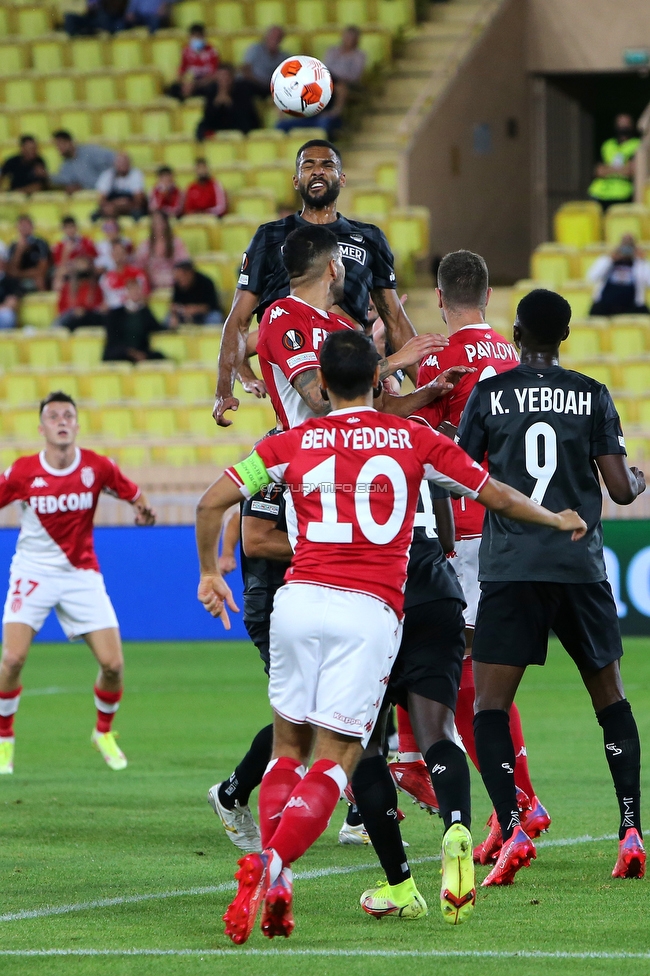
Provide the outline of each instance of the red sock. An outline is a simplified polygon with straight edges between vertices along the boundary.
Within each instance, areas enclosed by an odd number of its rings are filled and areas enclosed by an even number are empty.
[[[22,686],[10,692],[0,692],[0,738],[12,738],[14,735],[13,723],[15,714],[19,706],[20,696],[22,690]]]
[[[399,705],[397,707],[397,724],[399,744],[398,745],[399,752],[401,757],[405,754],[419,754],[420,750],[413,732],[409,716],[408,711]]]
[[[268,844],[277,854],[285,866],[291,864],[304,854],[325,830],[343,790],[347,784],[347,778],[339,765],[329,760],[318,760],[292,792],[284,809],[278,826]]]
[[[479,770],[478,759],[475,746],[473,725],[475,692],[471,657],[464,658],[460,688],[458,695],[455,717],[456,726],[466,750],[477,770]]]
[[[304,767],[296,760],[286,757],[280,757],[269,764],[261,782],[258,803],[261,838],[263,849],[267,848],[271,839],[279,824],[279,819],[289,798],[304,776]]]
[[[535,794],[534,788],[530,779],[525,744],[519,711],[515,703],[513,703],[510,710],[510,732],[514,747],[516,760],[514,777],[516,786],[523,790],[531,800]]]
[[[101,689],[96,685],[94,688],[95,704],[97,709],[97,716],[96,731],[102,734],[110,731],[114,716],[119,707],[119,703],[123,693],[122,689],[116,692],[112,692]]]

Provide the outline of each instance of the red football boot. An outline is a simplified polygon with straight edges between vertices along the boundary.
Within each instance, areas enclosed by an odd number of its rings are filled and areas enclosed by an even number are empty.
[[[239,945],[247,941],[252,931],[261,902],[269,889],[268,868],[273,854],[269,852],[247,854],[238,861],[239,869],[235,874],[235,878],[239,883],[237,894],[222,917],[226,924],[225,933],[233,942]]]
[[[502,847],[495,866],[482,883],[482,888],[494,885],[507,885],[512,884],[516,873],[520,868],[529,866],[530,860],[536,858],[536,851],[534,845],[521,826],[517,826],[511,837]]]
[[[439,814],[439,805],[431,781],[431,777],[424,760],[418,760],[414,762],[396,762],[387,764],[397,788],[408,796],[422,808],[427,810],[431,813]]]
[[[264,902],[261,924],[262,933],[269,939],[279,936],[289,937],[294,929],[295,924],[292,912],[292,882],[283,870],[274,883],[269,886]]]
[[[536,796],[533,796],[527,809],[522,809],[520,804],[521,819],[521,824],[528,836],[532,839],[539,837],[541,833],[547,830],[550,826],[552,822],[547,810],[545,809]]]
[[[643,878],[645,873],[646,855],[642,840],[636,828],[631,828],[626,831],[625,837],[619,843],[619,850],[617,862],[612,872],[612,878]]]
[[[502,845],[502,834],[496,813],[494,809],[486,825],[489,829],[488,835],[483,842],[474,848],[473,857],[474,862],[485,865],[496,861]],[[530,802],[526,793],[517,786],[516,791],[516,797],[522,825],[525,817],[530,809]],[[545,811],[540,805],[541,809]]]

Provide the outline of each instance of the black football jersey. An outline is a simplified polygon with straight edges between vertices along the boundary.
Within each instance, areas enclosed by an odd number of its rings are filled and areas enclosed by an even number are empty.
[[[342,250],[346,273],[344,297],[340,305],[355,321],[366,326],[369,292],[376,288],[395,289],[394,259],[385,235],[377,226],[345,218],[339,214],[336,221],[325,225],[336,235]],[[261,225],[244,253],[237,288],[259,295],[259,302],[255,310],[258,321],[269,304],[289,294],[289,281],[282,261],[281,248],[288,234],[296,229],[310,224],[297,213],[281,219]]]
[[[479,579],[486,581],[509,581],[520,580],[577,583],[597,582],[606,579],[601,521],[602,495],[594,457],[626,453],[619,417],[607,388],[588,376],[556,366],[534,369],[524,364],[476,384],[465,408],[457,436],[458,443],[477,461],[482,461],[487,452],[490,475],[519,490],[553,512],[575,509],[589,526],[584,538],[573,543],[569,533],[507,519],[488,511],[485,519],[479,561]]]
[[[408,564],[404,609],[442,599],[459,599],[465,606],[464,596],[455,572],[446,557],[437,534],[435,514],[433,506],[434,499],[449,498],[449,492],[439,486],[427,481],[423,481],[420,488]]]
[[[243,606],[243,617],[245,621],[264,622],[268,621],[272,609],[275,592],[282,585],[289,562],[247,557],[241,545],[241,568],[244,585]],[[277,529],[287,532],[285,503],[282,486],[271,484],[241,504],[241,517],[250,516],[274,522]]]

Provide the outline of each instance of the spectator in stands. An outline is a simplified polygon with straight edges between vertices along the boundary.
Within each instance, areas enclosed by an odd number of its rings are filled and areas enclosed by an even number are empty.
[[[174,289],[167,324],[170,329],[175,329],[184,324],[220,324],[223,320],[218,297],[213,281],[207,276],[196,270],[192,262],[188,260],[176,264],[174,271]]]
[[[109,312],[106,318],[106,341],[103,357],[103,361],[129,361],[134,363],[145,360],[166,358],[163,354],[150,348],[150,335],[162,329],[146,302],[146,294],[139,279],[130,279],[126,285],[126,295],[124,305]]]
[[[95,189],[98,180],[102,172],[112,165],[115,154],[110,150],[100,146],[89,144],[77,144],[69,132],[65,130],[58,130],[52,134],[56,146],[63,160],[62,165],[58,172],[51,177],[51,182],[71,193],[81,189]]]
[[[151,34],[163,27],[169,26],[169,20],[170,8],[175,0],[129,0],[125,17],[126,27],[146,26]]]
[[[115,263],[113,257],[112,250],[114,243],[121,243],[130,258],[133,251],[133,245],[132,241],[122,235],[118,221],[113,218],[104,222],[102,229],[105,235],[105,239],[96,243],[97,257],[95,260],[95,267],[100,271],[111,271],[115,269]]]
[[[63,29],[70,36],[89,35],[95,32],[96,24],[97,0],[59,0],[59,9],[63,17]]]
[[[183,49],[181,61],[178,72],[178,81],[172,83],[167,90],[167,94],[182,101],[186,98],[203,94],[208,86],[216,82],[216,74],[220,60],[217,51],[205,40],[205,30],[203,24],[197,23],[190,26],[188,45]]]
[[[126,25],[125,16],[128,4],[128,0],[97,0],[95,18],[96,25],[99,30],[106,31],[112,34],[125,29]]]
[[[619,114],[615,119],[615,135],[604,142],[601,148],[602,161],[595,166],[595,178],[588,190],[589,196],[602,204],[605,209],[615,203],[623,203],[631,201],[634,196],[634,158],[640,145],[640,140],[636,135],[636,127],[632,116],[628,114]]]
[[[169,166],[161,166],[157,171],[157,182],[149,194],[148,205],[149,212],[161,211],[169,216],[179,217],[183,210],[183,192],[175,185],[173,171]]]
[[[145,271],[152,289],[165,288],[172,288],[174,281],[174,268],[177,263],[189,259],[189,254],[183,240],[173,233],[168,216],[160,210],[151,214],[151,225],[149,238],[138,247],[134,257],[134,263]]]
[[[184,214],[203,213],[211,214],[220,217],[226,213],[227,207],[227,197],[222,184],[211,176],[205,158],[198,158],[196,162],[196,180],[187,188],[184,205]]]
[[[218,130],[239,130],[246,134],[251,130],[261,127],[255,100],[258,94],[254,83],[245,78],[236,78],[232,65],[223,63],[216,72],[216,81],[206,89],[203,116],[197,126],[196,135],[197,141],[202,141]]]
[[[18,283],[6,275],[6,266],[7,250],[4,243],[0,241],[0,329],[6,329],[15,328],[17,324],[18,309],[20,297]]]
[[[243,76],[255,85],[258,96],[267,97],[270,93],[270,82],[272,74],[279,64],[289,56],[280,46],[284,36],[284,29],[279,26],[270,26],[261,41],[250,46],[245,54],[242,69]]]
[[[76,219],[71,216],[65,216],[62,221],[63,239],[54,246],[52,256],[55,270],[53,282],[53,288],[58,291],[61,289],[65,277],[72,269],[73,263],[79,258],[86,258],[93,262],[97,256],[97,251],[92,239],[79,234]]]
[[[136,279],[140,281],[144,294],[148,294],[148,287],[146,275],[142,269],[137,267],[130,261],[128,253],[120,240],[112,244],[112,255],[114,266],[113,270],[105,271],[102,275],[99,282],[103,295],[105,307],[109,310],[124,306],[127,295],[126,287],[129,280]]]
[[[30,135],[22,135],[19,140],[20,152],[6,159],[0,171],[0,184],[4,188],[7,181],[9,191],[18,191],[28,194],[43,190],[47,187],[48,177],[45,161],[39,154],[37,143],[34,137]]]
[[[147,212],[144,176],[141,170],[131,166],[129,154],[119,151],[114,158],[113,164],[101,174],[96,184],[96,188],[100,195],[100,201],[97,216],[114,217],[121,215],[128,215],[138,220]]]
[[[78,327],[104,325],[105,320],[103,295],[92,260],[88,255],[80,254],[77,258],[69,262],[66,270],[62,277],[58,306],[59,315],[55,324],[73,331]]]
[[[31,218],[27,215],[20,215],[17,220],[18,239],[10,245],[7,263],[7,273],[9,277],[18,280],[20,293],[44,291],[49,288],[50,257],[50,250],[46,241],[34,235],[34,227]]]
[[[360,86],[366,65],[366,53],[359,48],[361,32],[357,26],[349,26],[343,31],[340,45],[331,47],[327,50],[324,61],[330,72],[335,83],[339,82],[348,85]]]
[[[650,264],[645,259],[642,252],[637,249],[634,237],[628,234],[623,236],[619,245],[611,255],[604,255],[597,259],[587,273],[587,279],[595,283],[594,299],[589,315],[608,316],[623,314],[650,314],[646,302],[645,294],[650,285]]]

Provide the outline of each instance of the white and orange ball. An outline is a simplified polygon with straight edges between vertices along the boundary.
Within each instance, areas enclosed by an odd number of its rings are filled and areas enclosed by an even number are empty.
[[[334,89],[330,73],[326,66],[316,58],[303,55],[297,55],[285,59],[274,71],[270,85],[271,93],[276,106],[284,113],[295,116],[310,117],[319,113],[328,105]]]

